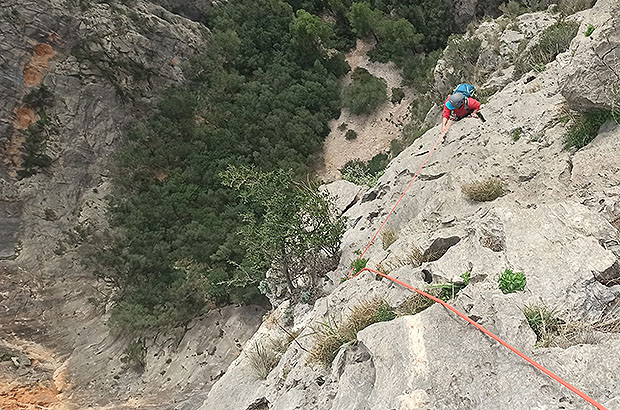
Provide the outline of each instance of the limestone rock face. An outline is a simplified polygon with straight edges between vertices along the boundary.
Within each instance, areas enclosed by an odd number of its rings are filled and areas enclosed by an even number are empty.
[[[567,77],[562,90],[562,94],[572,108],[580,110],[608,109],[616,108],[620,99],[620,51],[617,46],[620,41],[620,32],[616,29],[620,23],[620,18],[613,2],[605,2],[590,11],[579,13],[581,25],[572,47],[576,52],[574,57],[569,60],[576,69]],[[589,36],[584,35],[591,24],[594,30]],[[595,25],[593,21],[605,23]]]
[[[166,87],[185,81],[180,65],[208,45],[208,31],[202,26],[149,1],[125,1],[3,0],[0,9],[0,87],[3,91],[0,101],[0,290],[0,346],[32,359],[38,364],[17,368],[0,357],[0,397],[14,397],[24,405],[66,409],[106,406],[110,408],[166,406],[195,388],[206,390],[215,382],[258,326],[264,310],[254,307],[222,309],[197,321],[183,338],[181,333],[167,339],[149,340],[145,372],[125,371],[120,361],[126,341],[110,332],[102,296],[110,291],[79,264],[75,241],[81,231],[102,225],[104,218],[104,198],[109,191],[109,161],[130,124],[152,109]],[[42,133],[47,140],[44,154],[50,158],[49,166],[24,177],[24,141],[43,121]]]
[[[380,234],[364,256],[369,265],[421,290],[432,284],[459,280],[463,273],[470,272],[470,282],[450,303],[462,312],[611,409],[619,404],[620,333],[595,330],[552,347],[536,347],[537,337],[521,310],[525,306],[546,304],[568,323],[595,323],[615,310],[620,296],[620,197],[618,177],[620,126],[612,121],[604,125],[593,142],[576,153],[562,150],[566,125],[560,121],[566,101],[562,96],[572,78],[578,78],[585,66],[573,63],[591,58],[593,50],[583,45],[586,23],[595,25],[610,43],[600,40],[592,46],[612,51],[620,47],[616,38],[620,26],[608,16],[620,13],[620,5],[612,0],[599,0],[594,8],[570,17],[583,22],[569,50],[547,65],[544,72],[530,74],[517,81],[507,78],[483,107],[486,123],[470,118],[455,122],[383,229],[391,231],[395,240],[384,244]],[[308,352],[314,345],[317,325],[343,321],[355,306],[374,297],[383,297],[394,307],[411,294],[407,289],[368,273],[340,283],[357,251],[365,248],[441,133],[435,126],[393,160],[376,186],[359,194],[361,199],[344,211],[350,225],[343,238],[341,263],[325,290],[328,294],[295,318],[293,328],[302,331],[265,380],[258,380],[249,366],[249,354],[240,355],[210,391],[200,410],[247,410],[259,402],[271,410],[452,409],[587,409],[591,406],[446,309],[436,304],[420,313],[372,325],[358,333],[356,342],[342,347],[329,367],[308,363]],[[553,23],[557,17],[546,12],[519,16],[520,31],[497,31],[504,44],[499,47],[509,53],[521,39]],[[472,202],[461,191],[461,185],[491,177],[502,179],[506,194],[490,202]],[[498,287],[499,277],[507,268],[526,274],[526,290],[505,295]],[[595,97],[614,84],[607,76],[597,81],[591,76],[584,98],[597,105]],[[273,324],[265,323],[248,344],[270,337]],[[272,315],[283,315],[288,307],[281,306]],[[520,138],[514,139],[514,129],[520,129]]]

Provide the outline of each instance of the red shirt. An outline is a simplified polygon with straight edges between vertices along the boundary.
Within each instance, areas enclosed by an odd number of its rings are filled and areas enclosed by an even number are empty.
[[[475,110],[479,110],[481,106],[480,102],[470,97],[468,99],[468,108],[466,109],[464,104],[460,107],[458,107],[452,111],[446,107],[445,103],[448,103],[449,97],[444,104],[443,114],[443,118],[449,119],[452,112],[453,112],[456,117],[461,117],[466,115],[470,112]]]

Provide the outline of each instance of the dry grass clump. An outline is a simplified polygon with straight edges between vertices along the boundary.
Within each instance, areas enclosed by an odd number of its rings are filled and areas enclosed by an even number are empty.
[[[339,325],[332,319],[321,323],[315,328],[316,336],[315,344],[310,352],[308,362],[321,363],[327,366],[334,360],[338,351],[343,345],[356,341],[358,332],[375,323],[392,320],[397,316],[394,310],[384,298],[375,298],[361,303],[353,308],[348,318]]]
[[[537,336],[536,347],[547,347],[551,346],[554,339],[560,334],[561,326],[566,323],[559,318],[556,309],[550,307],[544,304],[540,304],[536,305],[526,305],[521,309],[527,320],[529,325]]]
[[[386,229],[381,232],[383,245],[383,249],[385,250],[389,248],[398,238],[398,234],[394,231],[389,229]]]
[[[301,332],[299,331],[291,333],[288,333],[284,336],[255,342],[253,346],[246,352],[251,367],[256,377],[260,379],[266,379],[269,374],[278,364],[281,358],[291,344]]]
[[[470,183],[462,186],[462,192],[470,199],[477,202],[492,201],[505,194],[503,182],[498,178],[491,177],[485,180]]]
[[[407,254],[406,259],[407,264],[408,264],[412,266],[417,267],[421,265],[423,260],[423,253],[420,249],[420,248],[414,245],[413,245],[409,253]]]
[[[250,362],[250,365],[256,377],[260,379],[266,379],[269,374],[277,365],[281,357],[280,353],[273,349],[269,342],[260,342],[256,341],[251,349],[246,352],[246,354]]]
[[[396,312],[398,316],[403,316],[414,315],[423,311],[434,304],[434,301],[422,295],[416,293],[406,299],[397,307]],[[436,297],[438,292],[430,292],[435,294]]]
[[[556,309],[550,307],[544,304],[524,306],[522,310],[530,326],[537,336],[536,347],[557,347],[566,348],[574,345],[583,344],[595,344],[599,342],[604,333],[620,333],[620,309],[613,309],[598,320],[592,321],[575,320],[571,321],[566,321],[559,317]]]

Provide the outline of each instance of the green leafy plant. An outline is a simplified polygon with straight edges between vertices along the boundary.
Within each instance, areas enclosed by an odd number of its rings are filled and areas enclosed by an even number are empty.
[[[376,108],[387,100],[387,82],[382,78],[375,77],[366,70],[362,68],[356,68],[352,74],[352,80],[351,84],[344,88],[342,96],[342,102],[343,106],[349,109],[353,114],[357,115],[368,114],[374,111]]]
[[[586,37],[590,37],[593,32],[595,29],[594,25],[590,24],[589,24],[587,29],[585,33],[585,34]]]
[[[353,270],[353,275],[357,274],[358,273],[367,266],[368,259],[364,258],[357,258],[352,262],[350,266]]]
[[[314,345],[308,358],[308,362],[322,363],[327,366],[332,362],[341,347],[356,340],[358,332],[375,323],[393,320],[396,316],[395,311],[385,299],[379,298],[375,298],[361,303],[353,308],[346,320],[339,324],[332,318],[318,324],[314,329],[316,336]]]
[[[569,149],[573,148],[580,149],[586,146],[596,137],[601,126],[606,122],[610,120],[615,120],[617,123],[620,116],[617,112],[611,111],[596,111],[594,112],[584,113],[576,116],[572,116],[573,122],[569,127],[564,137],[564,148]]]
[[[504,294],[513,293],[517,291],[524,291],[526,284],[526,276],[521,272],[514,272],[510,269],[506,269],[498,279],[499,284],[499,288]]]
[[[359,160],[353,160],[346,163],[340,171],[343,178],[348,181],[360,185],[374,186],[385,171],[386,166],[390,163],[387,154],[378,154],[368,162],[364,162]]]
[[[488,179],[471,183],[462,186],[462,192],[470,199],[477,202],[492,201],[505,194],[504,186],[501,180],[497,178],[488,178]]]
[[[537,305],[526,305],[521,309],[526,318],[529,325],[537,336],[536,347],[546,347],[550,346],[554,339],[559,335],[561,327],[565,322],[559,318],[555,309],[543,304]]]
[[[512,138],[515,142],[519,140],[520,139],[523,132],[522,128],[520,127],[516,128],[512,131]]]

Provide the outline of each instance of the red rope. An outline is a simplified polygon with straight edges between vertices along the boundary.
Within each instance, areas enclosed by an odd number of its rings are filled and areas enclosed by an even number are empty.
[[[405,189],[392,208],[387,216],[363,251],[358,258],[362,258],[374,241],[387,222],[390,217],[415,180],[426,163],[436,148],[437,146],[448,130],[453,121],[454,120],[450,119],[447,124],[446,128],[442,132],[429,152],[413,177],[408,184]],[[355,268],[352,267],[347,276],[349,279]]]
[[[482,332],[513,352],[531,365],[579,396],[595,407],[600,410],[609,410],[581,391],[564,380],[529,357],[456,309],[440,299],[403,282],[377,271],[369,268],[362,269],[357,274],[353,275],[354,267],[352,267],[347,276],[351,278],[355,277],[365,271],[369,271],[388,279],[393,282],[405,287],[442,305],[475,327]],[[453,121],[451,119],[441,134],[411,180],[386,217],[359,257],[362,258],[374,241],[412,184],[418,176],[420,172],[448,130]]]
[[[445,307],[475,327],[482,332],[513,352],[531,365],[570,390],[600,410],[609,410],[598,402],[564,380],[505,341],[468,317],[458,310],[440,299],[414,287],[380,272],[369,268],[365,268],[353,276],[354,278],[363,272],[368,271],[381,276],[409,289],[438,303]]]

